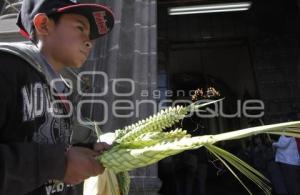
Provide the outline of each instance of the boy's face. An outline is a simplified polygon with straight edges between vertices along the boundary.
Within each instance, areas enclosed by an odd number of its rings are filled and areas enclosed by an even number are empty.
[[[76,14],[65,14],[61,16],[61,17],[58,23],[53,25],[53,27],[47,37],[47,44],[48,50],[51,54],[51,57],[54,62],[60,66],[59,68],[70,67],[74,67],[78,68],[82,66],[87,59],[92,48],[92,44],[89,37],[90,33],[90,25],[86,17]]]

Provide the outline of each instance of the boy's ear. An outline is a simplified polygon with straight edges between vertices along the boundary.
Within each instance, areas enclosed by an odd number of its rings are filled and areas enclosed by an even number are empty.
[[[37,16],[36,14],[33,20],[33,23],[35,27],[36,33],[40,35],[48,35],[49,33],[49,31],[51,27],[51,22],[46,14],[42,13],[38,13]]]

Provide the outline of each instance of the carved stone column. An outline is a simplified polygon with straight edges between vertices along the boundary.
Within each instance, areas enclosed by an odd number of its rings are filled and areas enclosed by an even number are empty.
[[[25,41],[25,38],[20,35],[18,27],[16,25],[16,19],[22,3],[22,0],[3,0],[1,1],[0,2],[0,41],[3,42],[8,42]]]
[[[158,177],[157,176],[157,166],[156,164],[145,168],[143,168],[139,169],[131,172],[131,178],[130,195],[142,195],[140,194],[147,195],[157,195],[159,190],[161,186],[161,183]]]
[[[2,2],[3,9],[2,7],[1,11],[1,15],[5,15],[12,14],[16,15],[19,11],[22,4],[22,1],[24,0],[4,0],[4,2]]]

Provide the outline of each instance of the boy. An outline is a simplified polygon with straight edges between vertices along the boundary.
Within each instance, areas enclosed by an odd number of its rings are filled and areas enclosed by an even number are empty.
[[[104,168],[93,158],[109,147],[104,143],[91,144],[89,148],[70,146],[70,139],[72,134],[70,115],[72,111],[71,106],[65,100],[64,92],[68,90],[66,85],[60,82],[50,87],[51,81],[61,79],[57,72],[66,67],[80,67],[85,62],[92,48],[92,40],[104,35],[112,29],[114,21],[113,14],[107,7],[97,4],[80,4],[73,0],[24,0],[22,6],[17,23],[23,35],[29,38],[36,45],[20,44],[0,44],[0,88],[2,92],[0,99],[0,195],[63,195],[74,195],[73,185],[80,183],[87,178],[102,173]]]

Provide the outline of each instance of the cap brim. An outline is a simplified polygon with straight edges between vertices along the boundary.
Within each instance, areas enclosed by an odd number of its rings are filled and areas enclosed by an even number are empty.
[[[74,5],[73,5],[62,7],[56,10],[56,13],[73,13],[83,15],[89,20],[90,26],[90,36],[91,40],[95,39],[104,35],[105,35],[111,31],[114,25],[114,16],[112,11],[107,7],[102,5],[96,4],[76,4]]]

